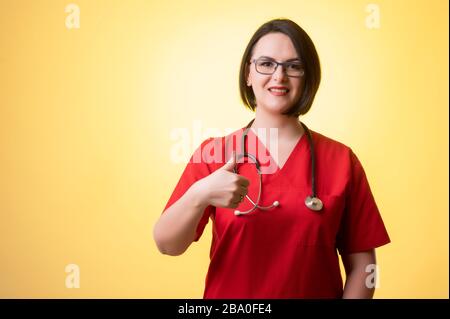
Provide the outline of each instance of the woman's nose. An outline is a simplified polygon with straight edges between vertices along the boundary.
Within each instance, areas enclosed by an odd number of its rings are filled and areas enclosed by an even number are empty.
[[[284,67],[281,65],[277,65],[277,69],[276,67],[275,71],[272,76],[275,78],[273,79],[281,80],[279,81],[286,79],[287,77],[286,71]]]

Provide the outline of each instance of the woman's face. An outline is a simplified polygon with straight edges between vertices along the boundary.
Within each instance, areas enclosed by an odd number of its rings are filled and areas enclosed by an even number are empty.
[[[256,72],[255,63],[252,62],[249,66],[247,85],[252,86],[253,91],[256,99],[256,104],[258,108],[262,108],[266,112],[279,114],[287,110],[300,99],[304,83],[303,77],[288,77],[284,68],[279,65],[276,70],[272,75],[267,75]],[[288,36],[282,33],[270,33],[260,38],[253,48],[253,53],[249,61],[255,60],[263,56],[268,57],[278,62],[283,62],[296,58],[300,59],[292,42]],[[273,87],[281,87],[287,90],[286,92],[274,91]]]

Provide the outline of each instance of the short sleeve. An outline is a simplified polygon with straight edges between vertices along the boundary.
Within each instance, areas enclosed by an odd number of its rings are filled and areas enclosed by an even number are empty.
[[[337,247],[341,255],[365,251],[390,243],[390,239],[372,193],[364,170],[357,156],[350,149],[350,174],[346,197],[346,204],[337,237]]]
[[[163,213],[174,203],[179,200],[192,185],[197,181],[211,174],[210,169],[203,159],[202,152],[204,148],[214,138],[211,138],[204,141],[196,150],[190,159],[183,172],[164,209]],[[214,211],[215,207],[210,205],[205,210],[201,219],[200,220],[196,230],[196,236],[194,241],[198,241],[202,234],[212,212]]]

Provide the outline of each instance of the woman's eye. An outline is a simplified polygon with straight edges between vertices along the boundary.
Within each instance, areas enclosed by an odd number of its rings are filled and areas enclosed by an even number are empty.
[[[290,64],[288,67],[293,70],[300,70],[302,69],[302,65],[300,64]]]
[[[265,67],[269,67],[272,66],[272,62],[261,62],[261,65]]]

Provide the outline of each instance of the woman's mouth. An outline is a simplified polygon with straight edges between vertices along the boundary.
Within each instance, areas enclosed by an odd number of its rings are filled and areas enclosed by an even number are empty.
[[[287,95],[287,94],[289,91],[290,90],[284,87],[272,87],[268,89],[271,94],[275,96],[282,96]]]

